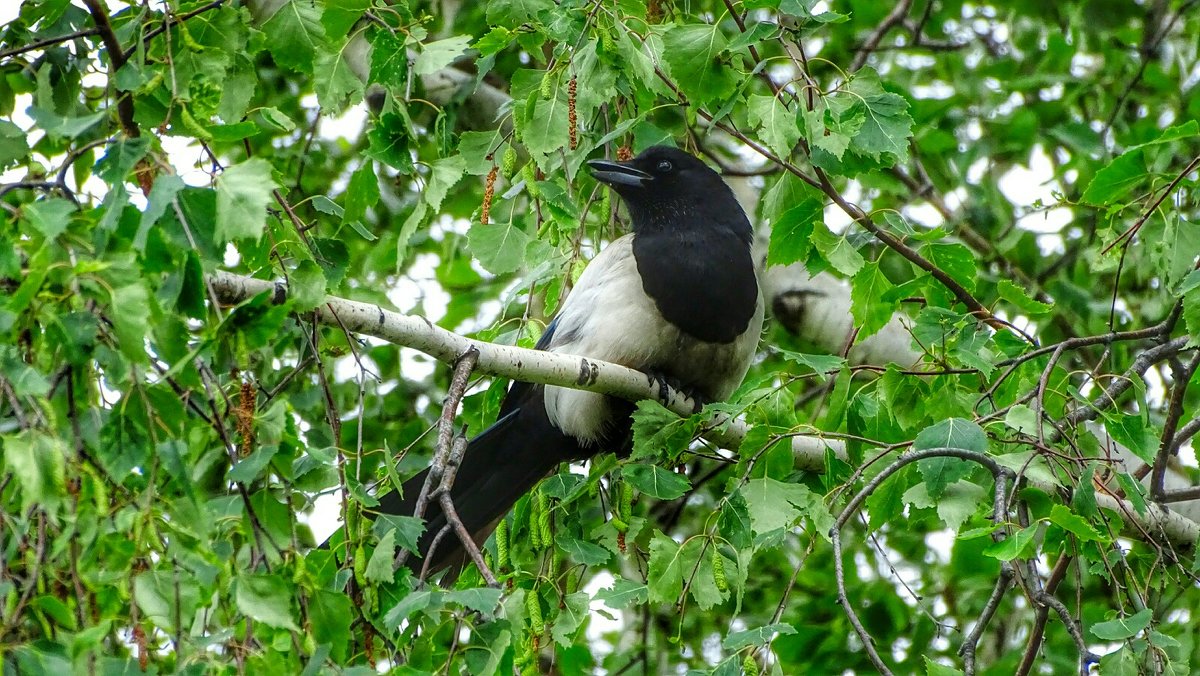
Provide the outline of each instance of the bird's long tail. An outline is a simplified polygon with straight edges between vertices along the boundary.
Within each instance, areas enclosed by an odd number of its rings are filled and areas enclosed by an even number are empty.
[[[560,463],[584,455],[577,442],[550,424],[539,396],[510,411],[482,433],[470,441],[450,493],[455,512],[476,543],[481,546],[515,502]],[[435,549],[430,553],[431,545],[448,522],[437,500],[431,500],[425,511],[426,529],[419,540],[417,556],[409,556],[407,566],[418,573],[431,555],[428,567],[430,573],[446,568],[458,571],[470,561],[459,539],[452,529],[440,538]],[[380,499],[379,512],[412,517],[429,469],[404,482],[401,492],[392,492]]]

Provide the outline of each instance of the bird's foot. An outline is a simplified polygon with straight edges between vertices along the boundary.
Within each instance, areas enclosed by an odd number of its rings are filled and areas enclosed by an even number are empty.
[[[677,379],[658,372],[652,372],[647,374],[653,384],[657,385],[657,397],[660,403],[665,403],[668,390],[671,389],[683,393],[693,400],[694,407],[693,413],[698,413],[706,402],[705,398],[697,392],[687,386]]]

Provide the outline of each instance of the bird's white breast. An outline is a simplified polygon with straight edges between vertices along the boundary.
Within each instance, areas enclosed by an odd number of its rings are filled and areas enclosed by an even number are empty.
[[[706,343],[686,334],[664,319],[652,300],[643,290],[632,249],[633,235],[627,235],[610,243],[587,267],[561,309],[549,351],[590,357],[669,377],[676,380],[710,400],[723,400],[740,384],[754,355],[762,325],[763,303],[760,293],[754,316],[744,334],[729,344]],[[562,430],[586,443],[597,440],[613,420],[607,398],[603,395],[548,385],[543,392],[549,420]]]

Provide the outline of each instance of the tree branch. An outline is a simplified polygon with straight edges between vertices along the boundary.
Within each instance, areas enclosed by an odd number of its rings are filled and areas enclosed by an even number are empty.
[[[679,391],[639,371],[616,364],[587,358],[472,340],[436,326],[426,319],[388,311],[375,305],[330,296],[313,314],[317,322],[344,327],[348,331],[372,336],[406,347],[414,348],[446,363],[454,363],[471,348],[479,352],[477,372],[533,383],[554,385],[606,394],[633,401],[654,399],[681,416],[690,416],[695,410],[695,402]],[[1176,547],[1191,549],[1200,539],[1200,524],[1150,503],[1142,515],[1127,501],[1099,492],[1096,497],[1099,506],[1117,512],[1129,530],[1139,533],[1164,533]],[[217,270],[206,278],[222,303],[237,304],[262,293],[272,293],[276,304],[286,301],[286,285]],[[794,435],[790,439],[797,468],[823,473],[827,450],[845,459],[845,446],[841,441],[813,435]],[[750,429],[741,419],[718,419],[706,426],[703,437],[723,448],[738,448]],[[1163,347],[1182,349],[1185,337],[1148,351],[1148,363],[1159,357]],[[1027,479],[1028,483],[1053,493],[1057,488]],[[967,458],[987,465],[994,472],[992,458]],[[1099,401],[1082,410],[1096,414]]]
[[[348,331],[372,336],[420,351],[446,363],[453,363],[471,348],[479,352],[476,370],[481,373],[533,383],[554,385],[606,394],[633,401],[655,399],[680,416],[689,416],[696,410],[695,403],[687,395],[635,369],[593,359],[472,340],[439,327],[426,319],[385,310],[376,305],[329,296],[314,313],[317,322],[344,327]],[[218,271],[206,276],[215,294],[222,303],[237,304],[262,293],[271,293],[276,304],[286,301],[287,290],[284,284]],[[798,434],[790,439],[798,468],[823,472],[827,448],[844,459],[845,449],[842,441]],[[717,419],[706,427],[703,437],[724,448],[738,448],[748,431],[746,423],[737,419]]]

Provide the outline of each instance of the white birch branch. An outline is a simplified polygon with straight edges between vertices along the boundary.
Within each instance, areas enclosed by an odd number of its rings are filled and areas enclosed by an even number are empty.
[[[691,415],[696,406],[689,397],[636,370],[620,365],[588,358],[473,340],[444,329],[423,318],[386,310],[377,305],[329,296],[316,312],[317,321],[414,349],[450,364],[472,347],[478,351],[477,372],[533,383],[556,385],[611,395],[632,401],[654,399],[681,416]],[[273,293],[276,303],[286,299],[286,285],[220,271],[208,275],[209,285],[222,303],[236,304],[262,293]],[[798,436],[790,438],[797,466],[810,471],[823,471],[827,446],[844,459],[846,450],[841,440],[828,440],[813,436]],[[749,430],[744,420],[735,419],[718,423],[704,433],[704,437],[719,447],[737,449]]]

